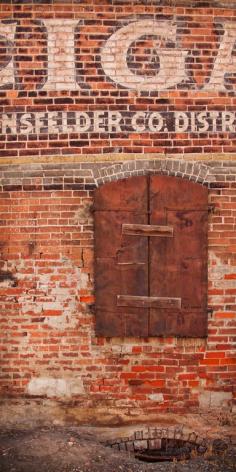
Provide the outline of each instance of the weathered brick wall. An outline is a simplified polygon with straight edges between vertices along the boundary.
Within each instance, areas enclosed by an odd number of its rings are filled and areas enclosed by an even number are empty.
[[[102,2],[67,3],[45,2],[1,4],[2,54],[1,86],[7,90],[1,90],[0,99],[3,115],[1,122],[1,156],[84,155],[97,153],[168,153],[177,154],[215,152],[235,152],[235,80],[235,9],[156,6],[149,2]]]
[[[2,396],[59,398],[95,410],[102,407],[111,415],[115,412],[118,418],[150,418],[158,412],[174,411],[178,412],[197,411],[201,408],[231,408],[235,385],[236,251],[236,114],[236,11],[234,2],[177,2],[115,1],[90,1],[80,2],[27,2],[1,3],[0,91],[1,119],[0,147],[1,151],[0,172],[0,315],[1,327],[0,350],[1,363],[0,384]],[[209,202],[214,208],[209,214],[209,306],[208,335],[207,339],[163,338],[97,338],[94,329],[94,277],[93,194],[96,187],[109,181],[149,173],[162,173],[192,180],[209,187]],[[128,51],[124,61],[121,51]]]

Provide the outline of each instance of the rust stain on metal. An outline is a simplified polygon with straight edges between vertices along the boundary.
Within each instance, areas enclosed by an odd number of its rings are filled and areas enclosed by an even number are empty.
[[[207,246],[208,190],[201,185],[179,178],[155,175],[149,176],[135,177],[105,184],[95,192],[95,279],[96,301],[96,334],[102,336],[177,336],[204,337],[207,333]],[[165,237],[150,237],[160,235]]]

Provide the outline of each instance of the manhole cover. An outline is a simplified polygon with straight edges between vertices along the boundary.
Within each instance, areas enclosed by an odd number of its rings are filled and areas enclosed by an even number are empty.
[[[140,460],[147,462],[155,462],[187,460],[191,458],[193,451],[197,454],[203,454],[207,450],[206,446],[204,447],[196,445],[196,444],[180,440],[170,439],[164,439],[166,438],[160,440],[160,448],[154,449],[148,449],[139,451],[135,453],[135,457]]]

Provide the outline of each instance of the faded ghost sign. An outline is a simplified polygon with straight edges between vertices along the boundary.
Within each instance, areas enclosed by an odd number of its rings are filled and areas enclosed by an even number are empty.
[[[177,24],[170,20],[163,20],[157,21],[150,19],[145,19],[138,21],[132,21],[127,25],[120,28],[106,40],[100,52],[101,58],[101,65],[105,74],[115,83],[123,87],[137,91],[157,91],[168,90],[181,84],[188,79],[185,62],[189,53],[188,49],[182,49],[176,46],[176,38]],[[68,19],[44,19],[43,23],[47,31],[48,74],[46,83],[42,85],[41,90],[80,90],[80,84],[76,81],[75,47],[74,37],[75,29],[79,30],[81,21]],[[236,73],[236,57],[232,54],[236,39],[236,22],[224,21],[223,26],[224,30],[210,78],[201,89],[207,91],[226,91],[225,80],[225,74]],[[157,36],[155,53],[159,60],[159,71],[154,77],[135,75],[129,67],[127,59],[128,50],[132,43],[146,35]],[[15,85],[14,62],[13,57],[0,73],[0,87]],[[16,23],[8,24],[1,23],[0,35],[13,45],[16,26]],[[161,47],[162,40],[175,45],[174,47]]]
[[[87,70],[83,61],[83,55],[76,41],[82,29],[86,30],[82,19],[39,19],[38,24],[44,32],[46,44],[46,68],[34,89],[52,97],[54,93],[71,92],[83,96],[83,106],[73,109],[60,107],[37,110],[30,106],[22,112],[12,107],[0,115],[0,133],[5,135],[12,134],[26,135],[58,133],[143,133],[171,132],[184,133],[236,133],[236,113],[233,108],[219,108],[215,110],[207,107],[186,108],[175,107],[150,109],[143,99],[139,102],[142,106],[133,108],[128,107],[118,108],[119,100],[114,107],[109,108],[109,101],[100,101],[98,106],[95,98],[92,106],[86,101],[91,89],[97,90],[95,79],[92,85],[86,79]],[[199,92],[206,92],[206,100],[210,93],[228,93],[235,94],[235,79],[229,84],[228,77],[236,75],[236,21],[222,20],[220,24],[220,36],[213,52],[207,75],[199,85],[192,74],[190,82],[188,60],[197,56],[197,42],[194,51],[186,47],[186,41],[181,44],[181,34],[177,21],[169,18],[155,19],[147,18],[129,22],[118,27],[100,43],[99,53],[91,67],[98,67],[102,88],[106,90],[106,83],[111,88],[129,91],[131,95],[142,93],[151,96],[152,92],[170,92],[177,90],[191,91],[197,99]],[[17,41],[17,23],[14,20],[0,23],[0,39],[7,44],[8,56],[0,71],[0,89],[10,89],[24,90],[24,83],[19,82],[17,67],[21,69],[20,61],[25,59],[18,58],[16,67],[14,48]],[[130,52],[138,42],[146,41],[152,37],[152,59],[156,65],[150,73],[143,67],[142,73],[134,69],[134,61]],[[201,68],[200,60],[205,56],[199,55],[194,65]],[[78,72],[78,58],[81,54],[80,67],[83,77]],[[94,50],[87,46],[88,53],[94,58]],[[143,60],[139,60],[139,67]]]
[[[173,48],[160,48],[157,40],[156,54],[159,58],[160,62],[160,69],[158,73],[155,77],[140,77],[131,72],[128,66],[127,61],[128,50],[131,44],[146,34],[158,35],[162,39],[176,42],[176,30],[177,26],[170,21],[160,21],[144,20],[132,23],[120,29],[109,38],[101,52],[101,61],[104,72],[116,83],[130,89],[151,91],[152,90],[165,90],[179,84],[187,79],[185,68],[185,58],[189,52]]]
[[[196,133],[217,132],[225,132],[236,133],[236,112],[220,112],[216,111],[206,112],[132,112],[106,111],[84,112],[56,112],[2,113],[0,120],[0,133],[5,135],[10,134],[32,135],[36,134],[53,133],[85,133],[89,132],[98,133],[109,133],[131,132],[140,133],[147,132],[151,133],[164,132],[175,132],[179,133],[188,132]]]

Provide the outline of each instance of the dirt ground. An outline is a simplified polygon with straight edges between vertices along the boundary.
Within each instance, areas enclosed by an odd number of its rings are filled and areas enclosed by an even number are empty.
[[[52,426],[54,427],[40,427],[32,429],[0,431],[0,472],[7,472],[129,472],[146,472],[150,471],[177,472],[231,472],[236,471],[236,447],[230,443],[227,450],[217,454],[210,451],[203,456],[194,457],[190,460],[172,463],[168,462],[156,463],[149,463],[138,461],[132,453],[116,451],[104,445],[103,437],[97,432],[85,427]]]

